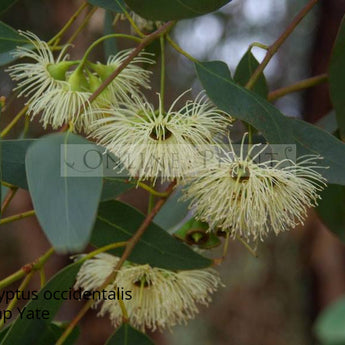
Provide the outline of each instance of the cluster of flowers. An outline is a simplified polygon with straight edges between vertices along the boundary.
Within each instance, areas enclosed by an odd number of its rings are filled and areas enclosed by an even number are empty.
[[[20,46],[15,53],[18,58],[32,58],[34,63],[24,62],[8,68],[11,78],[19,82],[20,95],[28,96],[28,112],[33,116],[39,115],[44,127],[59,128],[67,122],[77,130],[86,133],[117,156],[132,178],[154,182],[159,178],[163,182],[175,180],[184,186],[185,199],[191,200],[191,208],[197,219],[208,222],[211,229],[224,231],[248,239],[261,239],[270,231],[277,233],[294,227],[305,219],[308,208],[316,205],[325,181],[317,170],[319,156],[305,156],[296,162],[289,160],[256,163],[255,159],[267,146],[254,145],[245,153],[243,140],[239,154],[230,143],[220,156],[206,162],[200,152],[206,147],[215,146],[219,149],[219,135],[226,136],[233,119],[227,114],[217,109],[202,92],[192,101],[188,101],[181,109],[175,110],[185,92],[166,111],[159,95],[159,105],[156,110],[145,98],[139,88],[149,88],[150,72],[139,66],[140,63],[153,64],[148,54],[143,53],[130,62],[95,100],[90,103],[90,96],[128,56],[132,51],[123,51],[109,58],[107,64],[93,63],[84,59],[80,61],[69,61],[65,47],[55,59],[48,44],[31,33],[22,33],[35,49]],[[199,270],[184,272],[172,272],[144,265],[128,264],[118,272],[118,278],[113,284],[139,291],[126,306],[131,322],[138,327],[161,328],[189,319],[196,314],[196,303],[208,304],[209,296],[220,284],[217,274],[211,270]],[[96,288],[115,267],[118,259],[108,255],[100,255],[84,264],[78,276],[77,286],[85,289]],[[108,312],[116,325],[121,321],[121,310],[117,302],[103,302],[100,314]]]

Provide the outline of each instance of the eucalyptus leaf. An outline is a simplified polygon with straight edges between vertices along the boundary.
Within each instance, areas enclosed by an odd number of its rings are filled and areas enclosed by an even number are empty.
[[[1,342],[0,345],[19,345],[45,344],[41,342],[44,337],[54,334],[54,330],[51,330],[46,333],[49,326],[64,300],[56,298],[49,299],[48,297],[51,293],[68,290],[73,286],[77,274],[81,266],[81,263],[75,263],[66,267],[49,280],[42,290],[38,294],[37,299],[33,299],[26,305],[25,309],[22,309],[23,317],[19,317],[13,322],[5,336]],[[29,313],[37,310],[46,310],[48,314],[45,319],[36,317],[32,319],[28,319]],[[24,333],[26,337],[22,337]]]
[[[79,161],[83,162],[84,147],[90,147],[89,151],[98,151],[97,147],[80,136],[67,132],[48,135],[41,138],[31,145],[26,156],[26,166],[29,189],[37,217],[46,235],[56,250],[60,252],[79,251],[85,248],[89,240],[96,216],[102,189],[102,174],[90,176],[88,170],[84,173],[85,168]]]
[[[124,0],[132,10],[144,18],[152,20],[174,20],[194,17],[206,14],[214,11],[218,9],[231,1],[232,0],[183,0],[185,1],[177,0]]]
[[[329,69],[329,75],[330,95],[336,112],[336,116],[340,132],[340,135],[344,140],[345,136],[345,96],[344,98],[345,90],[345,15],[342,20],[336,40],[334,46],[330,62]]]
[[[337,121],[336,119],[336,115],[334,111],[331,111],[331,112],[324,116],[319,120],[317,121],[316,125],[326,131],[332,134],[333,134],[337,131],[338,127]]]
[[[30,42],[20,35],[18,32],[8,25],[1,21],[0,22],[0,66],[4,65],[16,59],[10,53],[18,46],[30,46]]]
[[[314,326],[314,331],[318,339],[322,344],[327,345],[341,345],[345,344],[345,297],[342,297],[333,303],[324,310],[318,317]]]
[[[105,201],[114,199],[123,193],[134,187],[134,185],[128,182],[127,178],[115,177],[114,178],[110,177],[106,177],[103,182],[103,186],[101,198],[102,201]]]
[[[318,214],[325,225],[345,243],[345,186],[335,185],[328,185],[326,189],[321,193],[321,199],[316,209]]]
[[[345,185],[345,144],[340,141],[330,134],[323,130],[304,121],[289,118],[283,115],[279,110],[266,100],[255,93],[237,84],[230,78],[230,74],[225,63],[218,61],[198,63],[195,64],[198,76],[210,99],[221,109],[227,112],[234,117],[247,122],[260,131],[270,144],[296,144],[297,157],[307,154],[319,155],[324,158],[319,164],[329,169],[321,169],[320,172],[326,178],[329,183]]]
[[[24,189],[28,188],[26,176],[25,160],[25,156],[28,149],[32,143],[37,140],[31,139],[26,139],[22,140],[2,140],[2,180],[6,182],[14,185]]]
[[[132,327],[127,323],[125,323],[108,339],[105,345],[154,345],[154,344],[148,336],[135,329]]]
[[[259,63],[249,49],[244,55],[240,61],[236,69],[234,76],[234,81],[240,85],[245,86],[256,69],[259,65]],[[253,88],[253,91],[258,94],[264,98],[267,98],[268,92],[268,87],[266,79],[263,72],[259,77]]]
[[[161,228],[152,222],[148,227],[130,255],[129,260],[141,264],[149,264],[153,266],[174,270],[187,270],[204,268],[212,265],[210,260],[196,253],[189,247],[174,238]],[[98,247],[107,245],[116,242],[128,241],[136,232],[146,217],[133,207],[118,201],[107,201],[100,204],[97,220],[92,234],[91,243]],[[122,255],[123,248],[111,251],[117,255]]]
[[[187,216],[189,211],[188,207],[189,203],[188,201],[180,201],[181,196],[182,198],[182,193],[181,189],[176,189],[163,206],[155,218],[155,223],[164,229],[173,231],[179,223],[183,221]]]

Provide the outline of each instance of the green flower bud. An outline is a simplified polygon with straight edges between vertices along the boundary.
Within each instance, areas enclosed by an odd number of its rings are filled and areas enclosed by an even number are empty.
[[[63,61],[56,64],[49,64],[47,65],[47,69],[51,77],[57,80],[65,81],[66,79],[66,73],[70,67],[71,66],[76,63],[73,61]]]
[[[71,86],[71,90],[74,91],[87,91],[89,90],[89,86],[87,80],[84,75],[83,70],[79,68],[77,68],[69,77],[67,81]]]
[[[95,64],[93,63],[88,62],[88,65],[99,75],[102,80],[103,81],[109,77],[114,71],[116,68],[112,65],[104,65],[100,63]]]

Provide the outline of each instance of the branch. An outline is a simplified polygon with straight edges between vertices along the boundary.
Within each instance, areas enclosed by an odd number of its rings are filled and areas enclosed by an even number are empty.
[[[286,29],[280,36],[272,45],[268,47],[266,55],[262,62],[257,68],[251,77],[246,85],[246,89],[252,89],[257,80],[267,65],[278,50],[281,46],[294,30],[302,20],[309,12],[318,1],[319,0],[310,0],[308,3],[297,15]]]
[[[98,88],[89,98],[90,103],[96,99],[102,92],[127,66],[144,48],[161,35],[164,34],[170,30],[174,24],[172,20],[163,25],[158,29],[152,33],[143,38],[141,42],[123,62]]]
[[[273,101],[286,95],[295,92],[308,88],[321,84],[328,81],[328,75],[326,74],[322,74],[317,76],[316,76],[306,79],[300,81],[294,84],[276,90],[269,93],[268,98],[269,101]]]
[[[35,215],[35,210],[30,210],[19,214],[15,214],[15,215],[4,218],[0,220],[0,225],[2,225],[8,223],[25,218]]]
[[[46,262],[53,253],[55,249],[51,248],[46,252],[46,253],[39,258],[33,262],[25,265],[20,269],[11,275],[0,281],[0,290],[10,285],[18,280],[22,278],[26,275],[34,271],[41,269]]]
[[[152,210],[147,216],[132,238],[128,241],[124,251],[118,263],[113,272],[109,275],[101,286],[96,291],[100,291],[104,289],[116,279],[117,273],[124,263],[128,258],[137,243],[154,218],[166,201],[168,196],[171,194],[176,184],[176,181],[173,181],[166,190],[167,197],[160,199],[156,204]],[[90,308],[94,302],[93,300],[89,300],[82,308],[77,315],[71,322],[58,340],[55,345],[62,345],[82,318]]]

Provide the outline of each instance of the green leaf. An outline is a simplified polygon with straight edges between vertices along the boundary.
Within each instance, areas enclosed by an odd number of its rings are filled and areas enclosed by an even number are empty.
[[[234,81],[242,86],[245,86],[256,69],[259,65],[259,63],[249,49],[244,55],[240,61],[236,69],[234,77]],[[263,73],[262,73],[253,87],[253,91],[258,94],[264,98],[267,98],[268,92],[268,87],[266,79]]]
[[[329,183],[345,185],[345,177],[344,173],[345,167],[345,144],[340,141],[325,131],[303,121],[289,118],[284,116],[279,110],[270,103],[255,93],[250,91],[235,83],[229,76],[230,74],[225,63],[218,61],[198,63],[195,64],[198,76],[210,99],[221,109],[227,112],[234,117],[247,122],[260,131],[270,144],[296,144],[297,156],[308,154],[319,155],[324,158],[320,164],[330,168],[320,170],[323,176],[327,179]]]
[[[50,323],[52,324],[48,325],[41,335],[36,339],[35,345],[40,345],[55,344],[58,339],[60,338],[63,333],[65,329],[66,328],[56,323]],[[79,327],[75,327],[64,343],[64,345],[73,345],[78,338],[80,333]]]
[[[341,137],[345,139],[345,96],[344,98],[345,90],[345,15],[342,21],[340,27],[335,43],[332,54],[329,67],[329,73],[330,95],[336,112],[336,116],[340,132]]]
[[[81,137],[68,132],[48,135],[36,141],[28,150],[26,157],[26,166],[29,189],[38,220],[48,238],[57,251],[62,252],[82,250],[88,243],[96,216],[98,204],[100,199],[102,188],[102,176],[83,175],[83,171],[79,168],[78,163],[80,153],[79,147],[83,148],[86,145],[96,151],[97,147]],[[75,177],[71,172],[76,172]]]
[[[116,37],[104,40],[103,45],[104,43],[104,48],[105,58],[108,59],[110,55],[114,55],[116,54],[118,50],[117,46],[117,42]],[[114,33],[114,29],[112,25],[113,24],[114,16],[112,11],[108,10],[105,11],[104,22],[104,35],[112,34]]]
[[[333,303],[329,306],[319,315],[317,319],[314,327],[314,331],[318,339],[322,344],[327,345],[341,345],[345,344],[345,297],[342,297]]]
[[[214,11],[218,9],[231,1],[232,0],[186,0],[182,1],[180,0],[125,0],[130,8],[141,16],[151,20],[174,20],[194,17],[206,14]]]
[[[82,263],[75,263],[66,267],[51,278],[42,290],[38,294],[37,299],[33,299],[26,305],[26,309],[22,309],[23,316],[22,318],[18,317],[15,322],[13,322],[0,345],[25,345],[40,344],[41,339],[47,335],[46,331],[47,329],[64,300],[55,298],[49,299],[51,293],[68,290],[73,286],[77,274]],[[36,317],[32,319],[28,319],[31,312],[37,310],[44,310],[48,311],[47,318],[45,319],[39,319]]]
[[[182,193],[181,189],[177,189],[169,198],[158,213],[155,218],[155,223],[164,229],[171,230],[175,229],[175,226],[179,224],[187,215],[189,210],[188,209],[189,202],[185,201],[178,201],[182,197]]]
[[[154,345],[154,344],[150,338],[146,335],[137,330],[132,327],[127,323],[125,323],[108,339],[105,345]]]
[[[107,10],[119,13],[121,13],[124,11],[121,9],[125,7],[124,0],[88,0],[89,3],[95,6],[103,8]]]
[[[336,112],[332,111],[331,112],[321,118],[316,124],[319,127],[328,132],[333,134],[334,133],[337,131],[338,127],[338,126],[335,113]]]
[[[317,208],[316,207],[317,212],[324,224],[344,242],[345,242],[345,187],[338,185],[328,185],[327,189],[324,190],[321,194],[321,199]]]
[[[203,268],[211,265],[211,260],[203,257],[196,253],[187,246],[171,236],[165,231],[155,224],[151,223],[141,238],[131,254],[129,259],[136,263],[145,264],[147,263],[153,266],[174,270],[187,270]],[[108,201],[100,204],[98,216],[92,236],[91,243],[98,247],[104,246],[111,243],[124,241],[128,241],[138,229],[146,217],[135,209],[130,206],[118,201]],[[121,255],[124,249],[117,249],[112,252],[117,255]]]
[[[24,189],[28,188],[27,184],[25,164],[25,156],[28,149],[31,144],[37,140],[27,139],[25,140],[2,140],[2,180],[6,182],[17,186]]]
[[[17,3],[17,0],[1,0],[0,5],[0,14],[2,14],[7,11],[9,7],[10,8],[16,1]]]
[[[111,178],[112,177],[110,177],[104,178],[102,193],[101,198],[102,201],[105,201],[114,199],[125,192],[134,187],[134,185],[130,183],[128,183],[128,179],[126,178],[117,177]]]
[[[30,46],[30,42],[23,37],[19,35],[19,33],[11,27],[1,21],[0,22],[0,66],[4,65],[16,59],[10,54],[17,46],[21,46],[25,45]]]

